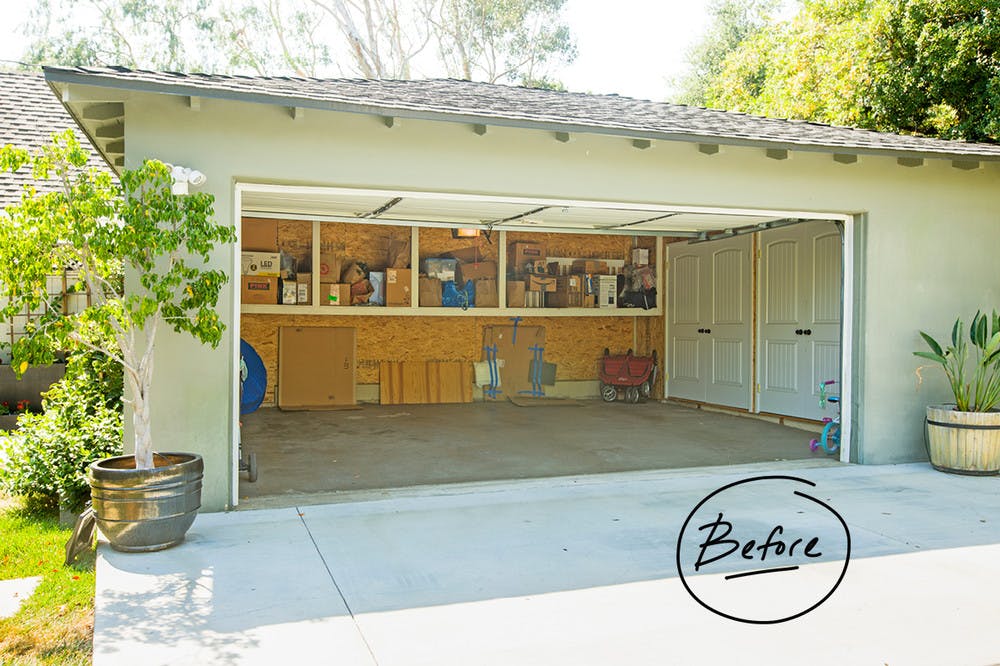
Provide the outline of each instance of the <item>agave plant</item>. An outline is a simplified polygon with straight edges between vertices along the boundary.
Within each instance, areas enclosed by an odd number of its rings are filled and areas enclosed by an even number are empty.
[[[958,411],[983,412],[989,411],[1000,402],[1000,317],[994,309],[991,316],[977,311],[971,322],[967,337],[961,318],[957,319],[952,329],[950,346],[943,348],[933,337],[921,331],[921,335],[932,351],[913,351],[916,356],[930,360],[941,365],[950,383]]]

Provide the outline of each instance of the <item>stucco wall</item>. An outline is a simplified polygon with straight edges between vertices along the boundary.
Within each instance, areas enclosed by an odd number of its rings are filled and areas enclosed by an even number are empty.
[[[223,220],[233,220],[233,183],[249,181],[433,190],[455,192],[852,213],[864,214],[858,226],[855,359],[857,459],[871,464],[922,458],[922,406],[947,397],[945,383],[932,374],[918,393],[911,351],[919,348],[918,328],[943,334],[955,316],[1000,304],[1000,265],[995,256],[1000,227],[997,205],[1000,165],[988,164],[976,171],[960,171],[941,159],[917,168],[900,167],[893,158],[863,157],[854,165],[839,164],[826,154],[793,152],[788,160],[769,160],[762,149],[724,147],[718,155],[703,155],[693,144],[658,142],[649,150],[636,150],[627,139],[576,134],[568,144],[555,141],[551,133],[490,127],[484,137],[475,134],[469,125],[403,120],[390,129],[373,117],[308,110],[294,121],[285,108],[202,99],[200,111],[190,110],[184,98],[135,95],[127,101],[126,147],[129,166],[148,156],[197,168],[209,176],[204,190],[216,195],[216,214]],[[218,510],[229,504],[230,383],[233,336],[214,351],[175,335],[166,335],[158,351],[153,418],[159,448],[201,451],[206,457],[205,509]],[[219,252],[213,264],[226,270],[234,264],[230,250]],[[232,310],[232,292],[228,290],[219,306],[228,315]]]

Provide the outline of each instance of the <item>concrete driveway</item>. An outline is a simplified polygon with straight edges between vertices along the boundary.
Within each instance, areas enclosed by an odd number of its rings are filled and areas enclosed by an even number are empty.
[[[184,545],[156,554],[124,555],[101,545],[98,561],[94,664],[118,664],[462,664],[987,664],[1000,662],[1000,479],[944,475],[922,464],[877,467],[817,466],[804,462],[674,472],[646,472],[430,489],[346,503],[199,516]],[[752,560],[770,532],[791,545],[793,535],[814,535],[815,559],[798,551],[796,561],[776,547],[764,550],[767,562]],[[746,620],[765,621],[783,608],[807,609],[813,596],[817,602],[842,573],[841,583],[814,610],[789,621],[761,625],[726,618],[708,609],[727,610]],[[748,483],[716,496],[688,521],[681,540],[683,581],[677,570],[678,537],[691,511],[714,490],[756,476],[777,474],[801,478]],[[850,528],[850,561],[844,574],[844,531],[823,504],[836,510]],[[708,524],[724,517],[732,531],[709,534]],[[698,555],[715,561],[694,573],[690,562]],[[790,492],[782,484],[807,482],[809,492]],[[741,543],[727,558],[727,538]],[[783,513],[784,532],[771,528]]]

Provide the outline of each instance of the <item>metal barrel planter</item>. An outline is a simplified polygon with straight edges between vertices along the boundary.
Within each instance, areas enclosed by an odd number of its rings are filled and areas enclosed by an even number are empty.
[[[183,453],[163,453],[155,455],[155,469],[136,470],[134,456],[120,456],[97,461],[89,466],[92,503],[98,527],[114,549],[126,552],[145,552],[165,549],[180,543],[193,522],[200,507],[204,463],[200,455]]]
[[[1000,411],[980,412],[964,412],[955,410],[953,405],[927,406],[926,415],[928,452],[932,466],[940,471],[971,475],[995,475],[1000,473]]]

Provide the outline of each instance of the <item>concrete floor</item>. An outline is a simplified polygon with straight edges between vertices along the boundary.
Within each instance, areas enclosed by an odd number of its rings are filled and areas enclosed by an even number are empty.
[[[957,666],[1000,663],[1000,532],[998,479],[941,474],[924,464],[892,466],[819,465],[808,460],[706,470],[631,473],[510,482],[453,494],[426,487],[422,495],[326,505],[199,515],[182,546],[143,555],[115,553],[102,542],[98,552],[94,647],[94,665],[315,664],[399,666],[673,664],[770,664],[775,666],[865,664]],[[775,473],[796,476],[816,485],[808,492],[836,509],[850,527],[852,555],[841,585],[815,610],[797,619],[774,625],[745,624],[720,617],[697,604],[679,580],[674,557],[685,516],[710,492],[752,476]],[[809,510],[784,487],[766,482],[750,497],[724,508],[737,536],[764,536],[776,519],[797,532]],[[799,560],[800,570],[726,580],[718,571],[702,571],[687,583],[755,589],[759,603],[805,591],[837,562]],[[835,520],[805,521],[825,552],[845,535]]]
[[[242,418],[244,450],[255,452],[260,476],[251,484],[242,473],[240,485],[241,507],[250,508],[331,501],[336,493],[427,485],[740,464],[787,460],[835,460],[833,456],[809,451],[810,432],[754,419],[704,411],[673,403],[626,404],[579,401],[574,405],[561,404],[521,407],[505,402],[448,405],[362,406],[358,410],[302,412],[261,409]]]

